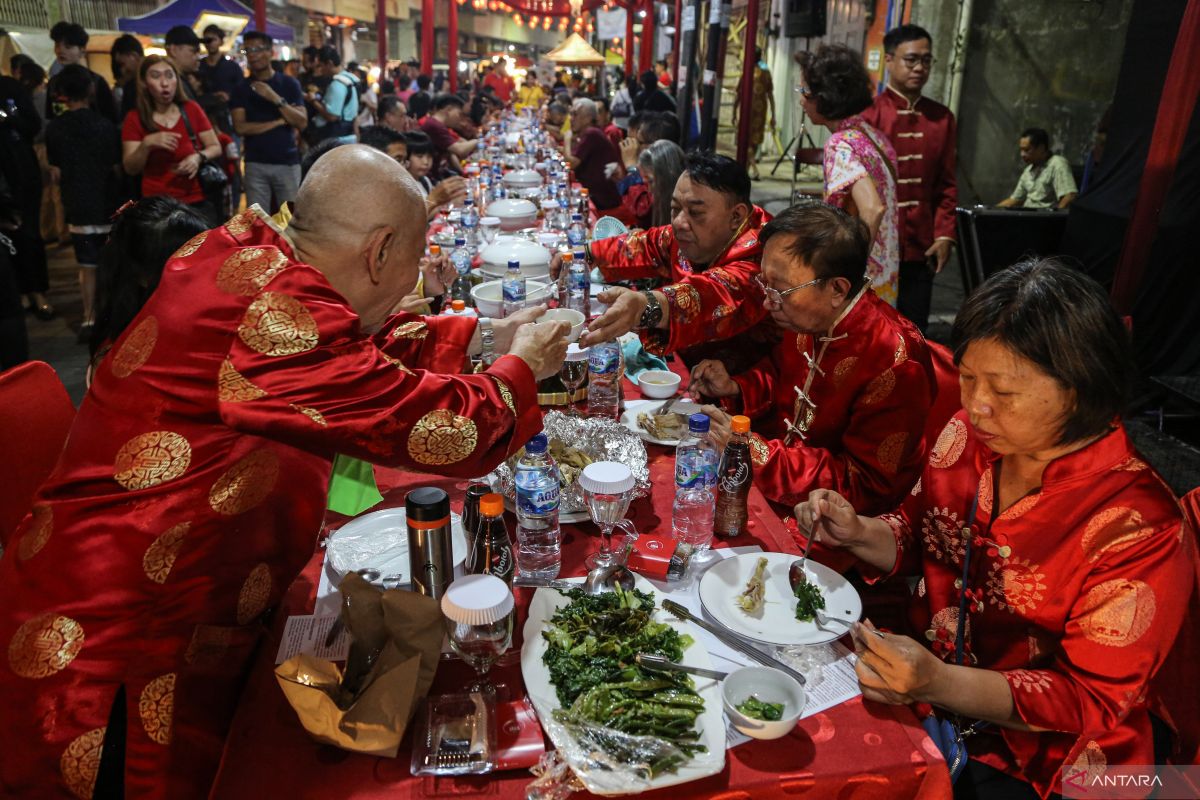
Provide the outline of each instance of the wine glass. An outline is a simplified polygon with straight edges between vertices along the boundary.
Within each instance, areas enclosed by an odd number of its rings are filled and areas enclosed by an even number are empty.
[[[584,561],[589,570],[613,565],[621,561],[621,553],[615,553],[611,547],[612,530],[618,527],[636,539],[637,533],[631,522],[624,518],[630,504],[635,483],[632,473],[628,466],[617,462],[595,462],[584,468],[579,480],[592,521],[599,527],[602,538],[599,550]]]
[[[495,241],[500,229],[500,218],[492,216],[485,216],[480,219],[480,230],[484,239],[485,245],[490,245]]]
[[[478,692],[495,699],[496,690],[487,677],[490,669],[508,651],[512,641],[514,603],[512,593],[504,581],[492,575],[473,574],[454,580],[440,600],[451,647],[458,656],[476,671],[476,681],[465,691]]]
[[[559,376],[567,392],[568,416],[579,416],[579,412],[574,401],[574,395],[585,379],[587,374],[588,366],[588,348],[582,348],[576,343],[570,343],[568,347],[566,356],[560,369]]]

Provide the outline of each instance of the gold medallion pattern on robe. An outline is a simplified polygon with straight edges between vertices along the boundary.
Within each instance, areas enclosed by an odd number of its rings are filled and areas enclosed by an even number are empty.
[[[887,472],[894,475],[897,471],[909,436],[906,432],[898,432],[888,435],[881,443],[877,451],[877,455],[880,465]]]
[[[955,607],[947,607],[935,613],[930,622],[930,627],[926,632],[926,638],[931,641],[936,641],[938,631],[945,630],[948,635],[945,641],[952,642],[956,639],[959,623],[959,609]],[[969,639],[971,633],[971,618],[969,613],[966,618],[964,636]]]
[[[380,356],[387,362],[395,366],[402,372],[409,375],[414,375],[415,373],[404,365],[400,360],[380,351]]]
[[[23,561],[30,559],[42,549],[50,538],[53,528],[53,516],[51,507],[44,504],[36,504],[32,510],[29,528],[21,538],[18,547],[18,556]]]
[[[106,727],[100,727],[89,731],[74,739],[67,747],[60,758],[60,772],[66,786],[71,793],[82,800],[92,800],[106,731]]]
[[[146,734],[152,741],[166,746],[171,741],[173,712],[173,700],[176,678],[176,673],[167,673],[152,680],[143,689],[139,698],[139,715]]]
[[[251,229],[258,218],[256,213],[251,207],[229,219],[224,226],[229,233],[235,236],[242,235]]]
[[[159,331],[158,320],[150,314],[134,327],[113,356],[111,363],[111,371],[117,378],[126,378],[147,362],[156,344]]]
[[[752,461],[754,465],[760,467],[765,466],[769,458],[770,454],[769,447],[759,434],[752,433],[749,438]]]
[[[446,409],[440,409],[425,414],[413,427],[409,434],[407,448],[409,454],[417,463],[433,466],[457,463],[469,457],[475,450],[478,439],[477,427],[473,421]]]
[[[807,334],[796,334],[795,339],[795,345],[798,352],[802,355],[807,354],[811,341],[811,337]]]
[[[209,493],[209,502],[214,511],[227,516],[243,513],[259,505],[272,491],[277,481],[279,470],[279,458],[273,451],[264,449],[254,451],[242,458],[225,472],[212,486]]]
[[[184,657],[186,663],[193,666],[202,667],[209,667],[218,665],[223,661],[233,637],[233,629],[226,627],[206,625],[197,625],[195,629]]]
[[[287,257],[278,249],[272,246],[242,248],[236,251],[223,262],[216,275],[216,283],[219,290],[232,294],[244,296],[253,296],[270,283],[288,264]]]
[[[1141,459],[1135,457],[1131,457],[1112,468],[1115,471],[1141,471],[1147,469],[1148,465]]]
[[[1042,694],[1050,687],[1050,678],[1041,670],[1032,670],[1017,669],[1005,671],[1005,674],[1013,688],[1026,692]]]
[[[689,323],[696,319],[701,309],[701,298],[696,288],[689,284],[682,283],[663,287],[662,291],[673,303],[679,314],[682,322]]]
[[[871,405],[882,401],[890,395],[896,385],[896,378],[894,370],[890,368],[881,373],[866,386],[862,399],[863,405]]]
[[[228,356],[223,361],[219,369],[218,378],[218,398],[220,402],[233,403],[246,402],[268,396],[267,392],[256,386],[236,370]]]
[[[897,334],[898,340],[894,355],[894,362],[893,366],[897,366],[903,363],[908,359],[907,344],[902,334]]]
[[[935,507],[927,511],[922,522],[922,540],[928,550],[937,560],[960,564],[965,550],[961,532],[962,523],[957,514],[946,507]]]
[[[1086,773],[1084,785],[1092,785],[1096,780],[1104,775],[1107,769],[1107,758],[1103,751],[1095,740],[1089,740],[1087,744],[1072,765],[1075,771]]]
[[[981,475],[978,488],[979,510],[986,515],[992,514],[993,506],[993,469],[990,464]],[[999,515],[998,520],[1010,520],[1018,518],[1036,506],[1041,496],[1039,491],[1022,497]]]
[[[1149,629],[1156,612],[1156,600],[1152,587],[1140,580],[1112,579],[1094,587],[1084,596],[1083,609],[1078,621],[1087,638],[1096,644],[1113,647],[1123,647],[1134,643]]]
[[[986,583],[986,588],[989,600],[1001,610],[1027,615],[1036,608],[1043,599],[1048,586],[1044,583],[1046,576],[1040,570],[1040,566],[1023,559],[1009,557],[992,563]]]
[[[190,464],[192,453],[189,442],[182,436],[170,431],[152,431],[135,437],[126,442],[119,450],[114,461],[114,480],[128,490],[145,489],[171,481],[183,475]]]
[[[158,584],[164,584],[174,564],[191,524],[186,522],[175,525],[156,538],[144,554],[142,563],[144,572],[149,579]]]
[[[1101,511],[1088,521],[1081,542],[1081,546],[1089,562],[1093,563],[1106,554],[1123,550],[1152,534],[1153,529],[1145,524],[1142,515],[1131,507],[1112,507]]]
[[[261,294],[248,307],[238,328],[239,338],[253,350],[267,356],[284,356],[305,352],[316,348],[319,336],[317,325],[311,314],[300,301],[281,293],[268,291]]]
[[[8,650],[9,665],[13,672],[25,678],[38,679],[54,674],[69,665],[79,653],[84,643],[84,630],[78,622],[68,617],[50,612],[29,619],[18,628],[10,642]]]
[[[952,418],[941,432],[929,454],[929,463],[932,468],[945,469],[954,465],[962,455],[968,439],[967,423],[960,418]]]
[[[237,605],[236,618],[239,625],[247,625],[264,612],[269,601],[272,583],[269,567],[264,563],[259,563],[250,573],[240,590]]]
[[[392,338],[418,340],[424,339],[428,336],[428,331],[426,323],[418,321],[411,321],[400,324],[391,333]]]
[[[510,411],[515,415],[517,412],[515,405],[514,397],[512,392],[506,384],[498,377],[491,376],[497,387],[503,401]]]
[[[172,256],[173,259],[187,258],[195,253],[203,244],[208,237],[209,231],[206,230],[201,232],[192,238],[177,250]]]
[[[840,388],[846,378],[854,369],[858,361],[858,357],[854,356],[850,356],[842,359],[835,365],[833,372],[833,379],[835,386]]]
[[[307,417],[316,424],[321,427],[327,427],[328,423],[324,416],[318,411],[311,407],[293,404],[289,404],[289,407]]]

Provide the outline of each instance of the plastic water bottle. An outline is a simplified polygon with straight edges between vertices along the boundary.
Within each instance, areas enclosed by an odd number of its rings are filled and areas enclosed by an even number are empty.
[[[572,248],[582,247],[586,243],[587,235],[587,228],[583,223],[581,214],[573,214],[571,218],[571,222],[567,232],[568,245]]]
[[[463,208],[461,212],[461,224],[466,242],[468,247],[474,250],[478,244],[478,231],[479,215],[472,199],[469,197],[463,201]]]
[[[457,276],[451,286],[450,293],[452,300],[461,300],[468,305],[472,304],[470,292],[472,288],[469,275],[472,261],[472,257],[463,237],[456,237],[455,246],[451,253],[450,258],[457,272]]]
[[[518,261],[513,260],[508,262],[507,270],[502,282],[502,291],[504,316],[507,317],[525,308],[526,302],[526,280],[522,272]]]
[[[525,454],[517,463],[515,475],[517,528],[517,574],[522,577],[553,578],[558,576],[561,564],[561,539],[558,518],[561,481],[557,466],[548,452],[548,442],[545,434],[537,434],[525,445]]]
[[[584,258],[570,257],[567,281],[567,288],[568,298],[567,307],[582,313],[586,321],[590,316],[590,276]],[[564,267],[568,266],[567,258],[564,258]]]
[[[689,419],[689,432],[676,448],[676,495],[673,508],[672,527],[674,538],[693,547],[696,553],[701,553],[710,546],[713,534],[715,500],[713,491],[716,481],[719,456],[709,436],[709,418],[702,414],[693,414]]]
[[[588,357],[588,416],[598,416],[614,419],[618,417],[620,396],[620,384],[623,372],[623,358],[620,344],[616,339],[590,346]]]

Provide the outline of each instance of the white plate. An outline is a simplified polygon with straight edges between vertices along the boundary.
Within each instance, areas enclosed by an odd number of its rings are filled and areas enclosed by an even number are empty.
[[[524,630],[524,642],[521,653],[522,674],[527,692],[539,717],[545,720],[560,705],[548,671],[541,659],[548,646],[541,634],[556,609],[567,604],[570,600],[556,590],[538,588],[531,602]],[[701,734],[700,743],[706,746],[706,752],[698,753],[675,772],[662,774],[650,781],[648,789],[658,789],[678,785],[720,773],[725,766],[726,730],[719,682],[711,679],[694,677],[696,690],[704,700],[704,710],[694,723]],[[693,644],[683,652],[682,664],[711,669],[709,655],[702,645],[699,633],[691,624],[677,619],[658,608],[654,620],[668,623],[680,632],[691,636]],[[661,595],[642,577],[636,575],[635,588],[654,595],[656,604],[661,605]],[[605,791],[584,778],[589,791],[595,794],[626,794],[630,792]]]
[[[825,627],[818,626],[816,621],[804,622],[794,619],[796,600],[792,594],[788,580],[788,568],[798,556],[782,553],[744,554],[720,561],[705,572],[699,584],[699,595],[704,609],[716,622],[742,636],[764,643],[778,645],[804,645],[825,643],[839,638],[849,630],[847,625],[832,621]],[[831,569],[809,559],[805,567],[809,581],[817,585],[825,599],[825,611],[828,615],[857,621],[862,615],[862,603],[858,593],[843,576]],[[736,603],[752,575],[760,557],[768,558],[764,607],[754,615],[747,614]]]
[[[372,512],[350,521],[329,536],[326,546],[327,550],[324,568],[329,574],[332,586],[336,588],[344,574],[366,568],[377,569],[383,577],[398,576],[398,585],[409,585],[411,581],[405,508],[399,507]],[[460,515],[451,513],[451,537],[454,567],[463,564],[467,555],[467,542]],[[334,558],[339,546],[339,539],[344,542],[350,537],[361,537],[363,540],[356,549],[360,551],[359,555],[344,560],[341,565],[347,568],[340,570],[334,567]]]
[[[638,435],[645,442],[673,447],[679,444],[680,439],[658,439],[653,437],[639,426],[637,421],[639,413],[650,413],[671,400],[651,400],[644,399],[627,401],[620,420],[621,424]],[[680,399],[672,408],[672,413],[680,413],[690,415],[699,412],[701,406],[693,401]]]

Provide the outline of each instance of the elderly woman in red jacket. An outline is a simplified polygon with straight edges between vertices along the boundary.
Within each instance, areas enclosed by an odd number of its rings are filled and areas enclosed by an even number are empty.
[[[1063,791],[1063,774],[1099,775],[1110,765],[1162,763],[1168,732],[1163,691],[1195,691],[1194,687],[1158,687],[1153,679],[1176,640],[1193,583],[1195,549],[1172,493],[1136,452],[1119,418],[1133,375],[1128,336],[1100,287],[1086,276],[1052,261],[1025,262],[995,275],[967,300],[954,325],[954,354],[960,370],[963,411],[951,420],[932,449],[921,480],[895,514],[863,518],[837,493],[819,489],[795,509],[799,520],[815,525],[822,541],[856,555],[866,573],[920,577],[909,611],[910,636],[877,631],[868,621],[856,627],[859,680],[866,698],[883,703],[925,703],[977,733],[965,739],[970,760],[956,787],[978,797],[1033,798]]]

